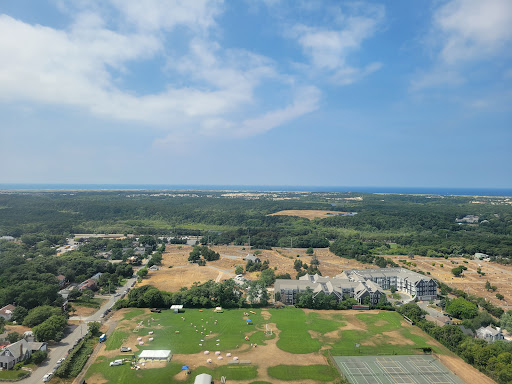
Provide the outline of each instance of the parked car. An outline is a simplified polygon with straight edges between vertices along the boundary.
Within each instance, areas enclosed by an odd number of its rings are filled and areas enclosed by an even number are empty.
[[[131,348],[129,347],[123,346],[120,348],[120,352],[130,352],[131,350]]]
[[[111,364],[108,365],[113,366],[118,366],[123,364],[123,360],[121,358],[120,360],[116,360],[109,363]]]
[[[47,374],[43,376],[43,382],[49,382],[51,379],[53,375],[52,373],[47,373]]]
[[[121,295],[120,293],[115,293],[114,297],[117,297]]]
[[[161,310],[157,308],[153,308],[149,311],[157,313],[161,313]]]
[[[62,363],[65,359],[66,358],[62,358],[57,361],[58,364],[62,364]]]

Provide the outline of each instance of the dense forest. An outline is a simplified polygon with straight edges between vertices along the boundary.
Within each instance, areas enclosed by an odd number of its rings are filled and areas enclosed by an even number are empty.
[[[135,192],[130,191],[78,192],[5,192],[0,194],[0,235],[23,236],[27,245],[37,245],[39,254],[51,253],[48,249],[52,245],[63,241],[65,236],[78,233],[124,233],[160,235],[205,235],[212,244],[234,243],[238,244],[249,243],[256,248],[266,248],[275,246],[316,247],[327,247],[336,240],[333,251],[341,256],[349,246],[351,257],[366,255],[407,254],[411,252],[419,255],[434,256],[486,253],[507,263],[512,251],[512,204],[504,198],[480,198],[457,196],[434,196],[332,193],[264,193],[256,199],[225,197],[222,192]],[[355,216],[342,216],[334,215],[321,219],[310,220],[298,217],[268,215],[280,210],[299,210],[310,209],[357,212]],[[480,217],[477,223],[455,222],[468,214]]]

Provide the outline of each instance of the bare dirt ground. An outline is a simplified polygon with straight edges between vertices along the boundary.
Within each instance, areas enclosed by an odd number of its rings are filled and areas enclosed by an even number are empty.
[[[456,356],[444,355],[438,355],[440,360],[448,369],[454,373],[461,379],[466,383],[491,384],[496,384],[496,382],[479,371],[470,365],[466,363],[460,358]]]
[[[168,245],[163,256],[162,264],[158,271],[150,271],[147,278],[140,285],[150,284],[162,290],[171,291],[176,291],[183,287],[189,287],[195,282],[203,283],[209,280],[222,281],[234,277],[236,265],[246,266],[246,262],[242,258],[255,251],[243,246],[211,246],[212,249],[221,255],[220,260],[208,262],[206,266],[200,267],[187,261],[193,246],[181,245]],[[300,248],[275,248],[271,250],[261,250],[258,256],[262,261],[268,260],[271,268],[275,268],[276,275],[288,273],[294,279],[297,273],[293,266],[294,262],[297,258],[309,265],[311,257],[305,253],[306,249]],[[319,269],[324,276],[334,276],[347,269],[358,268],[366,268],[371,266],[352,260],[338,257],[326,249],[315,249],[315,254],[320,262]],[[255,280],[259,278],[259,272],[245,273],[246,279]]]
[[[461,257],[445,259],[416,256],[412,261],[403,255],[401,256],[383,256],[391,259],[397,263],[403,265],[398,260],[403,259],[416,264],[416,267],[412,266],[412,268],[421,270],[425,272],[430,272],[431,276],[453,287],[474,295],[485,298],[494,304],[507,310],[512,308],[512,266],[508,266],[476,260],[468,260]],[[451,269],[462,265],[468,268],[464,273],[462,277],[456,277],[451,273]],[[487,280],[493,285],[498,288],[496,292],[485,290],[485,284]],[[498,300],[495,293],[500,293],[505,296],[505,300]],[[481,276],[476,272],[479,267],[486,276]],[[452,261],[456,263],[452,265]]]
[[[75,313],[74,311],[73,316],[83,317],[87,317],[93,314],[98,311],[98,308],[87,307],[79,306],[73,306],[75,309]]]
[[[339,211],[317,210],[284,210],[268,215],[271,216],[279,215],[288,216],[292,216],[306,218],[310,220],[320,218],[324,218],[328,217],[332,215],[338,215],[344,212]]]

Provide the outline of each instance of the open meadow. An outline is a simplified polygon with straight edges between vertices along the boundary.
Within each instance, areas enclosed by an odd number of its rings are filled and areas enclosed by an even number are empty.
[[[203,283],[209,280],[220,281],[231,278],[235,276],[235,269],[237,265],[245,266],[247,262],[242,259],[251,251],[242,246],[210,246],[214,251],[220,254],[220,260],[206,262],[206,266],[201,267],[188,261],[189,254],[193,247],[186,245],[167,245],[166,250],[163,254],[162,264],[157,271],[149,271],[148,277],[136,286],[151,284],[161,290],[170,291],[177,291],[183,287],[189,287],[195,282]],[[298,272],[293,268],[294,260],[299,259],[308,264],[311,262],[311,256],[306,254],[306,249],[300,248],[275,248],[271,250],[262,250],[258,257],[263,261],[268,260],[271,268],[275,268],[276,275],[288,273],[294,278]],[[323,276],[334,276],[347,269],[358,268],[367,268],[372,266],[352,259],[341,258],[335,255],[326,248],[317,248],[314,252],[320,262],[319,269]],[[251,280],[258,279],[259,272],[247,273],[245,277]]]
[[[88,383],[129,383],[151,382],[190,383],[197,374],[205,372],[211,374],[216,380],[225,375],[229,382],[246,383],[260,382],[283,383],[330,383],[340,381],[338,371],[329,362],[327,355],[367,355],[390,354],[402,355],[423,354],[423,348],[431,348],[435,353],[457,359],[463,371],[471,368],[418,328],[407,324],[397,312],[373,311],[314,311],[288,307],[283,309],[231,309],[219,314],[210,309],[187,309],[178,315],[169,310],[154,314],[145,309],[124,309],[115,313],[113,320],[118,322],[115,330],[102,347],[97,358],[88,371],[86,377]],[[130,360],[144,349],[166,349],[172,351],[172,362],[146,362],[144,366],[139,362],[139,370],[132,369]],[[109,367],[109,362],[122,358],[128,359],[122,366]],[[118,351],[121,346],[129,346],[133,352],[123,354]],[[187,376],[180,368],[185,364],[193,373]],[[235,357],[246,364],[233,364]],[[361,344],[359,348],[355,348],[355,343]]]

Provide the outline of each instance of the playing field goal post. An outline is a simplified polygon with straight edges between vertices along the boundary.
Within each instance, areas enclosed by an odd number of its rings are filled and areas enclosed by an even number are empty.
[[[268,325],[270,324],[266,324],[265,333],[267,335],[271,336],[273,333],[272,327],[270,326]]]

